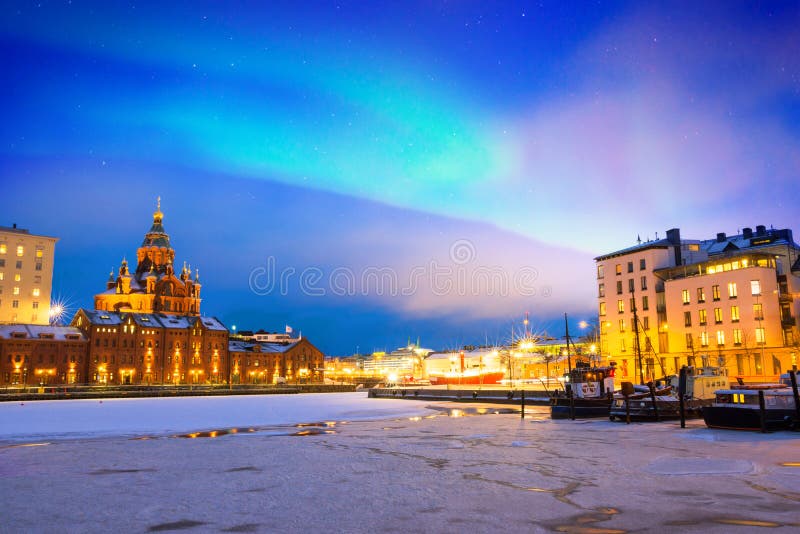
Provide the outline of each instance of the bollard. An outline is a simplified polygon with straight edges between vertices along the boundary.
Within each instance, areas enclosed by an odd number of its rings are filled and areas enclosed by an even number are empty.
[[[648,381],[648,386],[653,407],[655,421],[659,422],[659,416],[655,393],[655,388],[654,384],[651,380],[649,383]]]
[[[679,401],[680,422],[681,428],[685,428],[685,397],[687,381],[687,371],[686,366],[682,366],[679,372],[679,385],[678,389]]]
[[[630,416],[630,411],[629,396],[625,394],[626,419],[626,424],[630,424],[631,421]]]
[[[793,369],[788,371],[789,375],[794,398],[795,410],[795,429],[798,429],[798,426],[800,426],[800,395],[798,392],[798,386],[797,382],[796,373]]]
[[[525,392],[524,388],[521,392],[521,419],[524,419],[525,415]]]
[[[760,419],[761,433],[767,433],[766,411],[764,393],[762,389],[758,391],[759,403]]]
[[[570,419],[575,421],[575,412],[574,397],[571,384],[567,384],[567,388],[566,389],[568,398]]]

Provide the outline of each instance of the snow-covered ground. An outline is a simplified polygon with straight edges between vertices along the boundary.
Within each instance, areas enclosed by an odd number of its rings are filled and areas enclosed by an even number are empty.
[[[0,403],[0,441],[22,441],[124,436],[152,435],[245,427],[257,427],[328,421],[382,419],[392,417],[404,417],[429,413],[422,404],[401,400],[383,400],[367,399],[367,392],[289,395],[241,395],[233,396],[39,401]]]
[[[0,412],[0,430],[4,436],[74,436],[81,432],[91,439],[19,441],[0,443],[0,498],[3,504],[0,532],[148,532],[185,531],[196,532],[337,533],[566,532],[590,534],[638,532],[747,533],[800,532],[800,433],[760,433],[708,430],[701,421],[690,421],[684,430],[675,422],[628,425],[601,420],[587,421],[549,420],[546,407],[529,408],[525,421],[510,413],[461,417],[408,415],[427,413],[430,402],[329,394],[314,396],[214,399],[167,399],[94,403],[27,403],[18,410],[36,409],[29,420],[5,405]],[[203,435],[188,440],[172,432],[253,425],[273,425],[330,420],[316,432],[303,428]],[[462,404],[451,415],[466,415],[471,409]]]

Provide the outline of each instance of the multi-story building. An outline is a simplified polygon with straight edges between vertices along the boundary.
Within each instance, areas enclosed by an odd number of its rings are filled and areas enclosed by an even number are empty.
[[[596,258],[601,355],[618,363],[620,379],[643,380],[674,373],[684,364],[709,364],[726,366],[732,375],[754,380],[779,374],[781,370],[797,365],[798,350],[797,317],[800,309],[800,247],[793,241],[791,229],[776,230],[757,225],[755,232],[748,228],[731,238],[721,233],[709,240],[682,240],[678,229],[669,230],[665,239],[646,242]]]
[[[18,228],[15,223],[12,227],[0,227],[0,323],[25,323],[45,325],[49,323],[52,282],[56,238],[31,234],[29,230]]]
[[[79,309],[71,324],[82,331],[89,340],[86,370],[87,382],[95,384],[210,384],[228,383],[230,378],[228,350],[228,330],[220,321],[212,317],[180,316],[158,313],[154,314],[126,313]]]
[[[15,324],[11,325],[0,325],[0,385],[23,385],[72,384],[86,382],[86,368],[88,340],[82,331],[76,328],[59,326],[47,326],[27,324]]]
[[[229,343],[229,350],[231,361],[231,383],[258,384],[272,384],[286,382],[321,382],[324,377],[324,354],[305,338],[300,338],[296,340],[276,342],[259,342],[232,338]]]
[[[170,243],[170,236],[165,232],[159,197],[152,224],[137,252],[137,266],[132,274],[129,269],[127,260],[123,258],[117,273],[111,272],[104,292],[95,296],[95,309],[99,310],[149,314],[154,313],[181,315],[200,315],[201,287],[198,270],[192,275],[191,268],[184,263],[180,274],[176,274],[174,268],[175,252]]]

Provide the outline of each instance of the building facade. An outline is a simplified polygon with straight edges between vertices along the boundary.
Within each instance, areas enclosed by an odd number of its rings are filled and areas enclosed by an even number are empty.
[[[776,376],[782,371],[797,365],[799,343],[796,318],[800,310],[800,247],[793,241],[791,229],[774,230],[759,225],[754,231],[748,227],[734,237],[721,234],[706,240],[682,240],[678,229],[669,230],[665,239],[646,242],[596,258],[598,306],[601,355],[617,363],[619,379],[647,380],[677,372],[681,365],[720,365],[726,367],[730,375],[754,381]]]
[[[85,373],[87,383],[115,385],[140,384],[218,384],[229,383],[230,373],[228,350],[228,330],[220,321],[212,317],[182,316],[159,313],[153,314],[114,312],[80,309],[70,324],[81,331],[88,340]]]
[[[301,383],[314,382],[322,382],[324,378],[324,354],[304,337],[297,340],[285,342],[261,342],[239,339],[231,339],[228,348],[230,354],[232,383],[253,384]]]
[[[20,386],[58,384],[76,384],[86,382],[86,371],[88,340],[83,332],[77,328],[26,324],[0,325],[0,384],[7,386]]]
[[[30,234],[29,230],[13,227],[0,227],[0,323],[24,323],[42,325],[49,325],[55,245],[58,238]]]
[[[170,243],[170,236],[165,232],[159,197],[156,211],[153,215],[153,222],[136,254],[137,262],[135,270],[131,273],[127,260],[123,258],[116,274],[112,268],[104,292],[95,296],[95,310],[150,314],[157,313],[172,315],[200,315],[201,287],[198,270],[192,275],[191,268],[184,263],[179,274],[174,270],[175,252]]]

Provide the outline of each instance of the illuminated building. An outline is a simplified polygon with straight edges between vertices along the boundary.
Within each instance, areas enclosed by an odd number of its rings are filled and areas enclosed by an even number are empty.
[[[55,245],[57,238],[35,235],[14,225],[10,227],[0,227],[0,323],[25,323],[45,325],[49,323],[49,317]]]
[[[0,384],[6,385],[73,384],[86,382],[86,356],[88,341],[82,331],[76,328],[57,326],[47,326],[27,324],[15,324],[13,325],[0,325]]]
[[[175,252],[170,243],[170,238],[163,226],[164,215],[161,211],[159,198],[157,208],[153,215],[153,222],[136,254],[137,262],[135,271],[130,271],[127,260],[123,258],[116,274],[112,270],[106,285],[106,291],[95,296],[95,310],[141,313],[157,313],[183,315],[200,315],[200,295],[201,287],[198,270],[192,276],[191,269],[184,263],[179,274],[174,271]]]
[[[273,384],[285,382],[321,382],[324,376],[324,354],[305,338],[300,338],[296,340],[280,342],[261,342],[237,339],[231,339],[229,343],[232,382],[246,384]]]
[[[89,340],[86,373],[90,384],[214,384],[229,383],[228,330],[219,320],[211,317],[181,316],[159,313],[153,314],[112,312],[80,309],[72,320],[72,325],[82,331]]]
[[[796,366],[800,345],[796,320],[800,309],[800,247],[793,240],[791,230],[757,226],[755,231],[749,228],[734,236],[719,235],[708,240],[682,240],[678,229],[668,230],[666,238],[649,241],[595,258],[596,266],[601,356],[618,363],[618,378],[640,381],[675,373],[683,365],[721,365],[727,367],[729,374],[749,380],[761,380]]]

